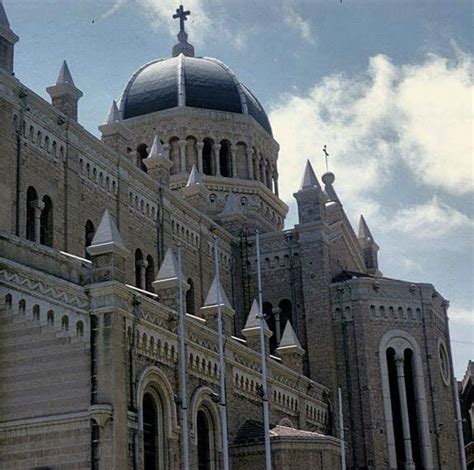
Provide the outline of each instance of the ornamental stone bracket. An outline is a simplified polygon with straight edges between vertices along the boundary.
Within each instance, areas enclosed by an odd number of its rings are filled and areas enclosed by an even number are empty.
[[[95,405],[91,405],[89,408],[90,417],[102,428],[110,421],[112,421],[113,417],[113,409],[112,405],[108,404],[97,404]]]

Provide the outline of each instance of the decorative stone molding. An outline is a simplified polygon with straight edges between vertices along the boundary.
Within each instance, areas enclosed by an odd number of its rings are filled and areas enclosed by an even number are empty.
[[[103,429],[107,423],[113,419],[113,409],[112,405],[108,404],[97,404],[89,406],[89,412],[92,419]]]

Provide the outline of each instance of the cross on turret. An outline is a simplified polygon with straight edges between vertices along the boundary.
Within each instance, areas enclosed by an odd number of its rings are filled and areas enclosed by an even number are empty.
[[[178,9],[176,10],[176,14],[173,15],[173,19],[175,19],[179,18],[180,22],[180,32],[185,32],[184,23],[187,19],[187,18],[191,13],[189,10],[185,11],[183,5],[180,5]]]

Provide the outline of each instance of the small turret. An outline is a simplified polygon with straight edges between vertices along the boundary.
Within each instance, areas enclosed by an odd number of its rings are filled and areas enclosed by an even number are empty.
[[[4,71],[10,75],[14,73],[14,46],[20,38],[11,30],[9,22],[2,0],[0,0],[0,71]]]
[[[378,269],[378,253],[379,247],[375,241],[362,214],[360,217],[358,233],[358,241],[363,253],[364,259],[368,274],[381,275],[380,271]]]
[[[325,208],[326,196],[322,190],[312,166],[308,159],[306,165],[300,189],[294,196],[297,200],[299,221],[300,224],[305,224],[317,222],[320,222],[325,219]]]
[[[108,210],[106,208],[100,223],[89,247],[87,247],[87,251],[91,257],[92,265],[92,283],[114,280],[124,283],[126,279],[126,261],[129,253],[121,236]]]
[[[64,59],[55,85],[48,87],[46,90],[51,97],[52,101],[52,105],[71,119],[77,122],[78,116],[78,101],[84,95],[75,85],[67,64]]]
[[[209,192],[205,186],[202,182],[201,174],[199,172],[195,164],[194,163],[186,185],[182,190],[182,193],[186,200],[194,207],[203,212],[205,212],[207,208],[209,200]]]
[[[124,153],[132,134],[129,129],[125,126],[121,120],[121,115],[115,100],[114,100],[109,111],[105,124],[99,126],[99,129],[102,134],[101,140],[119,153]]]
[[[284,332],[279,345],[276,351],[282,359],[284,365],[298,372],[302,373],[303,367],[302,359],[304,355],[304,351],[295,333],[290,321],[287,321]]]
[[[166,253],[161,266],[158,272],[155,280],[152,284],[155,291],[159,296],[159,301],[174,310],[178,310],[179,304],[178,288],[180,279],[183,292],[186,292],[190,286],[184,281],[184,277],[178,265],[177,259],[170,248]]]
[[[155,135],[151,149],[146,159],[143,160],[143,164],[146,166],[148,174],[156,179],[160,184],[167,185],[169,184],[170,170],[172,163],[167,157],[159,136]]]
[[[203,306],[200,310],[202,317],[206,319],[207,326],[217,331],[217,308],[219,304],[221,306],[223,330],[224,334],[229,335],[233,334],[233,320],[235,313],[221,284],[219,282],[219,289],[217,279],[215,276],[208,293]]]
[[[254,300],[249,313],[247,319],[245,326],[242,332],[247,341],[248,346],[256,351],[260,351],[260,330],[259,307],[257,300]],[[270,350],[269,345],[269,338],[273,335],[267,324],[264,318],[263,320],[264,328],[265,345],[265,349],[268,355]]]

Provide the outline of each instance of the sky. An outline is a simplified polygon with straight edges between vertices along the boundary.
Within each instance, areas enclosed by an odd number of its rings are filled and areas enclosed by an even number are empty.
[[[387,277],[432,283],[450,303],[450,327],[456,377],[462,378],[469,358],[474,360],[474,307],[473,64],[473,3],[467,0],[205,0],[189,0],[183,5],[193,13],[185,25],[197,55],[221,58],[256,95],[268,113],[276,140],[280,143],[279,167],[281,196],[290,207],[287,227],[297,222],[293,192],[297,191],[306,159],[310,159],[319,177],[326,170],[321,147],[328,145],[330,170],[336,174],[335,188],[354,227],[362,212],[379,247],[379,267]],[[171,17],[179,2],[174,0],[3,0],[13,30],[20,36],[15,58],[15,76],[47,100],[46,87],[54,84],[62,61],[66,58],[77,86],[85,93],[80,102],[80,124],[98,136],[97,126],[103,122],[113,99],[119,96],[129,77],[141,64],[170,55],[179,26]]]

